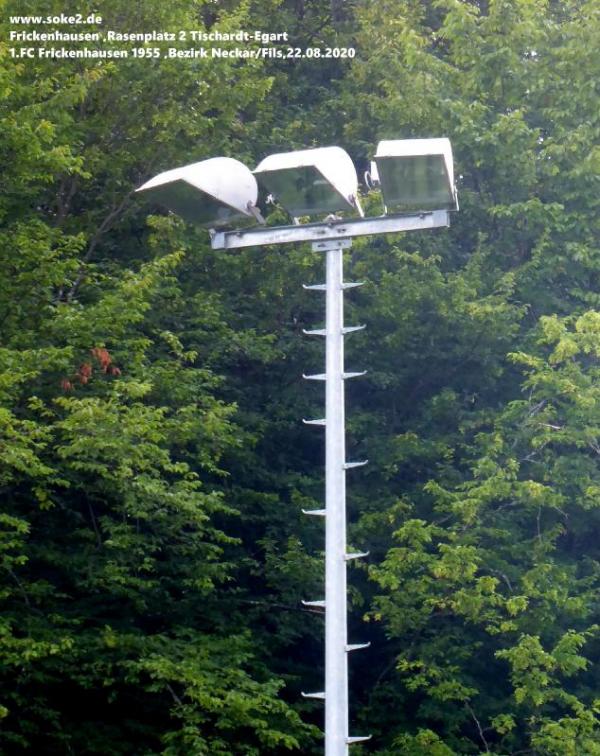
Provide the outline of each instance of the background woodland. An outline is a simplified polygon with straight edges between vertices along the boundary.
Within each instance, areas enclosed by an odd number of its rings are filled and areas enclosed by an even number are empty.
[[[161,170],[223,154],[253,165],[272,152],[335,144],[345,147],[363,171],[379,139],[448,136],[453,143],[461,208],[450,229],[357,241],[346,261],[346,278],[368,284],[347,296],[347,323],[368,323],[367,331],[349,337],[347,365],[370,372],[347,388],[348,444],[351,458],[369,457],[369,466],[348,476],[349,544],[371,556],[350,570],[350,642],[372,641],[371,649],[351,656],[352,731],[374,737],[353,753],[383,756],[461,756],[469,754],[592,756],[600,754],[600,54],[599,0],[358,0],[330,4],[313,0],[156,0],[78,2],[78,12],[101,11],[105,27],[123,30],[195,29],[288,31],[293,46],[356,46],[355,60],[253,61],[220,60],[20,61],[8,57],[8,14],[40,13],[40,2],[5,2],[0,39],[0,156],[0,750],[5,754],[147,756],[322,754],[322,706],[299,695],[323,685],[323,616],[299,603],[323,594],[323,525],[300,512],[323,505],[323,441],[319,430],[301,425],[301,417],[321,417],[323,394],[299,377],[322,366],[322,343],[301,334],[323,321],[323,299],[300,286],[322,280],[323,259],[306,245],[214,253],[206,233],[135,198],[133,189]],[[369,213],[381,212],[377,195],[363,199]],[[65,12],[64,4],[45,2],[47,12]]]

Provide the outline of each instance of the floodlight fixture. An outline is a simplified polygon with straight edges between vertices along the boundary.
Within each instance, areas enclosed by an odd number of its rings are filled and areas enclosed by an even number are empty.
[[[250,220],[262,220],[256,206],[258,195],[258,186],[255,178],[249,168],[239,161],[228,157],[216,157],[163,172],[148,181],[135,191],[146,192],[160,204],[191,222],[212,228],[217,228]]]
[[[332,146],[270,155],[261,161],[254,171],[260,185],[280,203],[293,217],[329,214],[344,210],[353,211],[363,215],[358,199],[358,181],[355,167],[348,153],[340,147]]]
[[[387,213],[458,209],[454,179],[452,148],[448,138],[432,138],[427,139],[387,140],[379,142],[375,158],[375,172],[372,165],[371,177],[380,182]]]

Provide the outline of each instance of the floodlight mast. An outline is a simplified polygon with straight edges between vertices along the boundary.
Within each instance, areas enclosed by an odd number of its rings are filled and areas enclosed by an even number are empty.
[[[343,318],[343,295],[345,290],[363,284],[343,281],[343,252],[350,247],[354,237],[446,227],[450,225],[448,208],[457,202],[454,186],[449,184],[446,190],[451,201],[444,208],[403,215],[347,219],[331,218],[323,222],[279,227],[267,227],[228,231],[209,230],[212,249],[234,249],[311,241],[313,250],[326,253],[326,284],[306,285],[304,288],[326,292],[326,328],[304,332],[325,337],[325,373],[302,377],[325,382],[325,419],[304,420],[307,424],[325,427],[325,508],[304,513],[325,518],[325,598],[302,603],[325,609],[325,691],[302,695],[325,701],[325,756],[348,756],[349,744],[369,740],[371,736],[350,736],[348,708],[348,653],[370,644],[349,644],[347,634],[347,561],[367,556],[368,552],[348,553],[346,537],[346,470],[364,465],[366,461],[346,461],[344,384],[346,380],[365,374],[361,372],[347,372],[344,363],[344,336],[365,326],[344,327]],[[362,217],[362,211],[356,199],[356,180],[348,171],[349,157],[339,148],[323,148],[273,156],[264,160],[255,172],[261,183],[279,185],[295,207],[309,208],[306,194],[295,199],[290,192],[290,175],[298,188],[302,184],[320,187],[312,195],[312,201],[322,203],[314,211],[354,208]],[[427,169],[437,178],[441,173],[434,161],[443,159],[445,172],[451,176],[451,152],[448,140],[403,140],[383,143],[386,149],[377,151],[387,160],[408,155],[413,159],[422,153],[428,160]],[[225,206],[228,214],[235,205],[219,181],[218,190],[200,178],[199,164],[194,164],[191,178],[185,173],[183,180],[194,185],[203,199],[208,196],[214,210],[215,200]],[[167,172],[159,182],[163,200],[171,192],[170,181],[182,181],[179,173]],[[254,186],[248,189],[249,201],[236,212],[248,214],[255,202]],[[154,188],[157,183],[153,180],[139,189]],[[389,171],[387,186],[393,181],[394,173]],[[173,202],[170,208],[179,211],[181,206]],[[404,200],[399,194],[395,201],[397,206]],[[202,224],[207,226],[205,214],[200,214]],[[217,216],[218,221],[223,215],[222,209]]]
[[[345,220],[297,226],[266,228],[212,234],[211,241],[214,249],[233,249],[261,245],[312,241],[312,250],[326,253],[326,283],[304,287],[326,293],[326,329],[306,332],[325,337],[325,374],[303,376],[308,379],[325,381],[325,418],[305,421],[310,425],[325,426],[325,509],[304,511],[308,514],[325,517],[325,599],[303,602],[308,606],[322,607],[325,611],[325,691],[302,695],[306,697],[325,700],[325,756],[348,756],[349,745],[369,740],[371,736],[349,736],[348,652],[364,648],[370,644],[348,644],[347,631],[347,561],[367,556],[368,552],[348,553],[346,535],[346,470],[365,465],[367,461],[346,461],[344,381],[364,374],[360,372],[346,372],[344,361],[344,345],[345,335],[363,326],[345,327],[343,317],[343,296],[345,289],[361,286],[361,282],[343,282],[343,251],[351,246],[353,237],[414,230],[422,230],[449,226],[449,212],[442,210],[406,216]]]

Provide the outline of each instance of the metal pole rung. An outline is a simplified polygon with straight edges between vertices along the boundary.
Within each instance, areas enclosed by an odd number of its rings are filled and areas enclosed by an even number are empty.
[[[327,332],[326,333],[326,329],[317,329],[311,330],[303,329],[303,333],[306,335],[326,336]]]
[[[302,513],[306,515],[313,516],[318,516],[325,517],[326,515],[326,509],[321,509],[309,510],[301,509]]]
[[[345,561],[350,561],[354,559],[363,558],[367,557],[370,553],[371,552],[367,551],[365,552],[361,552],[349,553],[344,556]]]
[[[327,287],[326,288],[326,284],[321,284],[309,285],[303,284],[303,289],[308,290],[325,291]],[[355,285],[363,285],[361,284],[352,284]]]
[[[359,736],[349,737],[346,739],[346,743],[349,744],[357,743],[367,741],[371,739],[373,737],[370,735],[368,736]]]
[[[366,369],[365,371],[355,372],[343,372],[342,376],[344,380],[362,376],[366,374],[367,373]]]
[[[320,426],[324,426],[326,425],[326,421],[325,417],[320,419],[316,419],[308,420],[304,419],[302,420],[303,424],[310,425]]]
[[[366,328],[366,324],[363,325],[347,327],[342,328],[342,334],[346,335],[347,334],[363,330]]]
[[[352,651],[364,649],[370,647],[371,643],[372,642],[366,642],[368,643],[358,644],[347,644],[345,648],[346,652],[352,652]]]
[[[325,692],[321,692],[307,693],[301,692],[301,696],[304,698],[310,698],[314,699],[325,700]]]
[[[368,464],[368,460],[362,460],[364,461],[347,462],[343,464],[343,469],[346,470],[355,468],[367,465]]]
[[[308,606],[321,608],[325,608],[326,604],[325,600],[308,601],[302,600],[302,602],[301,602],[304,606]]]
[[[363,286],[365,283],[364,281],[362,282],[346,282],[342,283],[342,289],[346,290],[347,289]],[[315,288],[313,287],[306,287],[309,288]]]
[[[326,374],[322,373],[324,374],[312,374],[308,375],[306,374],[302,374],[302,377],[307,380],[314,380],[325,381],[326,379]]]

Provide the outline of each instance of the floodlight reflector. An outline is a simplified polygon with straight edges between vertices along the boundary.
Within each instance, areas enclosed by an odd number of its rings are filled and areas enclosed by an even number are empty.
[[[348,210],[360,211],[357,199],[358,182],[355,168],[349,155],[340,147],[332,146],[270,155],[261,161],[254,172],[261,186],[278,200],[285,209],[294,217]]]
[[[450,141],[446,138],[387,140],[379,142],[375,159],[385,205],[388,211],[405,211],[457,209],[452,152]]]
[[[228,157],[216,157],[160,173],[137,189],[138,192],[148,192],[158,202],[187,220],[203,226],[216,227],[224,226],[236,221],[254,219],[256,215],[255,208],[258,195],[258,188],[256,180],[249,168],[239,161]]]

